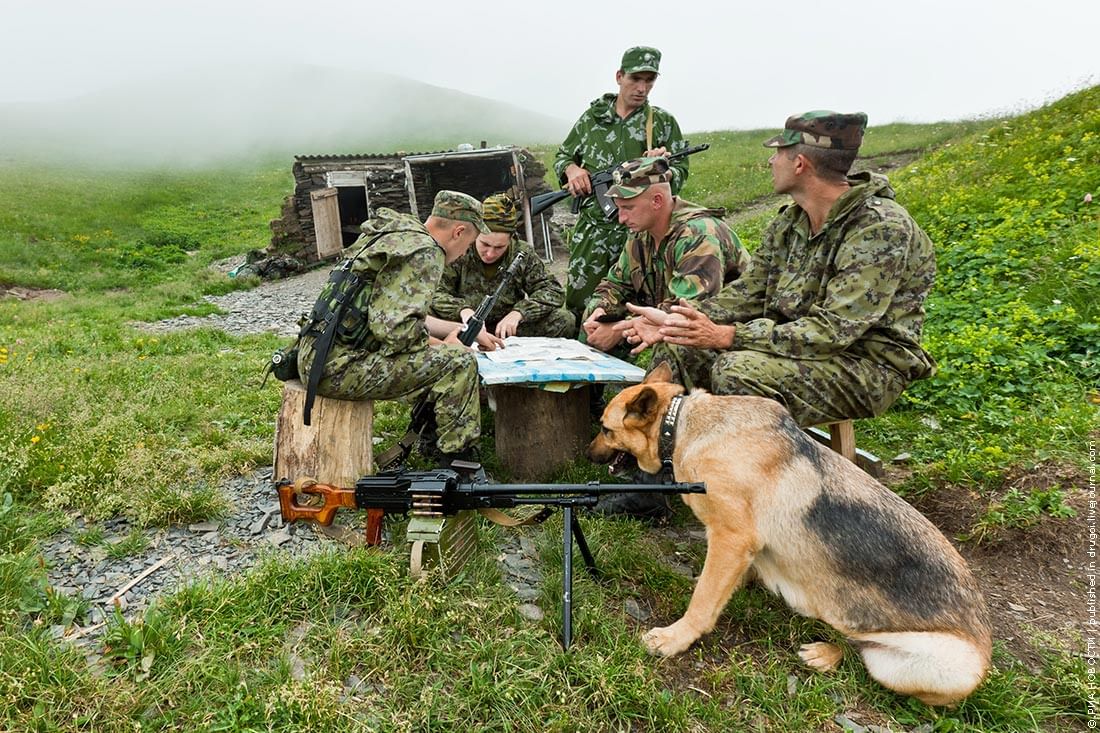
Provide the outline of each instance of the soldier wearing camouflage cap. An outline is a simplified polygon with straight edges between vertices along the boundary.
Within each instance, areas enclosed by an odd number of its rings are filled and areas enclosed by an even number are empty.
[[[637,46],[625,50],[615,77],[619,92],[606,94],[593,101],[577,121],[557,152],[554,167],[560,184],[574,196],[583,198],[580,214],[569,241],[570,252],[567,279],[566,306],[579,317],[591,293],[618,257],[627,238],[627,230],[613,220],[608,220],[593,196],[590,175],[638,157],[678,152],[687,147],[675,118],[666,110],[649,104],[649,95],[659,73],[661,54],[655,47]],[[673,163],[670,183],[674,193],[678,192],[688,175],[688,162],[686,156]]]
[[[457,261],[445,269],[442,279],[432,299],[432,313],[441,318],[466,322],[472,315],[485,296],[495,292],[509,267],[521,252],[524,256],[518,272],[498,298],[485,322],[485,329],[503,339],[513,335],[572,338],[576,332],[575,319],[564,308],[564,290],[531,246],[516,235],[522,216],[521,206],[509,192],[490,195],[482,203],[482,216],[489,231],[479,234],[473,247]]]
[[[685,387],[702,387],[719,394],[754,394],[782,402],[801,426],[880,415],[912,381],[933,375],[936,363],[921,345],[925,300],[935,278],[933,243],[896,200],[887,178],[870,172],[849,174],[866,128],[866,115],[815,111],[789,117],[782,132],[763,144],[776,150],[769,160],[775,192],[789,194],[794,202],[780,209],[743,276],[697,307],[674,306],[671,314],[656,309],[630,308],[641,317],[621,326],[638,348],[658,343],[651,365],[667,362]]]
[[[428,315],[432,296],[445,266],[465,254],[480,232],[489,230],[482,218],[480,201],[464,193],[444,190],[436,195],[431,213],[423,225],[413,216],[382,207],[362,227],[363,235],[343,253],[352,273],[360,278],[364,285],[354,292],[324,363],[316,363],[317,341],[325,326],[316,317],[320,311],[332,311],[332,279],[323,289],[312,319],[304,323],[298,362],[300,377],[307,382],[313,369],[323,369],[317,393],[328,397],[353,400],[414,399],[425,393],[433,405],[441,463],[448,465],[454,457],[471,458],[481,429],[476,357],[457,340],[461,324]],[[501,340],[483,330],[477,343],[489,350],[501,345]]]
[[[593,347],[624,357],[629,349],[622,348],[624,336],[613,328],[613,324],[627,317],[626,302],[667,309],[680,300],[698,301],[716,294],[723,284],[736,279],[748,264],[749,256],[736,234],[723,222],[724,210],[706,208],[673,195],[671,191],[672,172],[668,160],[663,156],[637,158],[622,164],[612,173],[615,184],[607,192],[618,204],[618,220],[630,233],[621,254],[597,287],[588,304],[582,337]]]

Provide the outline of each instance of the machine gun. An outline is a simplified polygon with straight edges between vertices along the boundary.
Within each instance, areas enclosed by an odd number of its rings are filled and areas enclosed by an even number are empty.
[[[606,195],[609,188],[614,184],[613,173],[617,165],[591,175],[592,196],[596,197],[597,202],[608,220],[613,220],[617,215],[617,206],[613,200]],[[530,199],[530,215],[534,217],[570,195],[569,190],[562,190],[536,195]],[[710,145],[705,143],[685,149],[667,156],[670,162],[708,149]],[[579,213],[579,209],[585,197],[574,197],[573,206],[573,214]]]
[[[365,509],[367,513],[366,544],[374,547],[381,543],[381,524],[385,514],[399,513],[411,515],[405,538],[411,542],[413,570],[418,572],[425,541],[434,543],[437,550],[446,522],[452,519],[469,522],[472,531],[472,510],[491,510],[541,504],[546,515],[553,506],[563,510],[563,589],[562,646],[568,650],[572,640],[572,575],[573,541],[577,544],[587,568],[592,576],[598,578],[599,574],[573,508],[596,506],[602,496],[625,491],[672,494],[705,493],[705,484],[700,482],[645,484],[501,484],[489,483],[478,463],[455,461],[450,469],[411,472],[395,471],[358,478],[354,488],[337,487],[300,478],[295,484],[285,480],[276,483],[282,517],[287,522],[306,520],[329,526],[339,509]]]
[[[392,469],[404,462],[427,425],[434,416],[432,405],[425,396],[421,396],[415,403],[412,412],[409,428],[404,436],[391,448],[378,457],[378,465],[385,469]],[[516,276],[526,256],[525,252],[518,250],[496,289],[490,294],[486,295],[459,333],[459,341],[466,346],[472,346],[475,342],[492,310],[500,296]]]

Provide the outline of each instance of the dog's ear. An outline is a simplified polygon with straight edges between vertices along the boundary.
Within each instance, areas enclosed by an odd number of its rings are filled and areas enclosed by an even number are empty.
[[[624,426],[635,428],[642,427],[658,419],[657,412],[659,408],[659,398],[656,391],[645,386],[638,393],[626,406],[626,413],[623,420]]]
[[[668,362],[662,361],[646,375],[643,383],[661,382],[670,383],[673,381],[671,369]]]

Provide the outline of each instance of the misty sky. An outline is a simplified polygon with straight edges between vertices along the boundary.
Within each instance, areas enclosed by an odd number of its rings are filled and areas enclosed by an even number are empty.
[[[868,112],[872,125],[895,121],[931,121],[1021,111],[1100,80],[1100,1],[1086,0],[834,3],[787,0],[772,2],[576,2],[401,0],[38,0],[32,3],[7,0],[1,5],[0,102],[57,100],[141,79],[226,64],[311,64],[390,73],[507,102],[572,122],[591,99],[614,88],[614,72],[626,46],[655,45],[663,51],[662,74],[650,99],[675,113],[685,131],[779,127],[789,113],[818,108]]]

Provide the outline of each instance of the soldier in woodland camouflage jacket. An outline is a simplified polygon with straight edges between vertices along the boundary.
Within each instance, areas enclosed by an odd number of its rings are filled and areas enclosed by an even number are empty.
[[[665,157],[652,157],[632,160],[618,167],[613,175],[616,183],[607,193],[618,203],[618,220],[632,232],[619,258],[597,287],[588,307],[584,324],[585,340],[593,346],[617,354],[622,335],[612,330],[611,323],[628,317],[627,302],[643,306],[654,306],[666,311],[681,299],[696,301],[715,295],[723,285],[739,277],[749,263],[749,256],[737,236],[722,220],[725,210],[705,208],[672,195],[670,185],[672,171]]]
[[[595,100],[575,124],[556,154],[554,167],[560,183],[576,197],[592,193],[589,174],[608,169],[623,162],[646,155],[678,152],[687,147],[675,118],[665,110],[648,104],[648,96],[658,73],[661,52],[649,47],[634,47],[626,51],[615,77],[620,92],[606,94]],[[570,252],[565,306],[579,316],[592,292],[621,252],[628,232],[615,221],[607,221],[594,196],[586,196],[569,243]],[[688,161],[685,157],[673,163],[671,185],[674,193],[678,192],[688,176]]]
[[[630,343],[643,344],[662,342],[654,354],[653,365],[666,360],[683,384],[723,394],[757,394],[783,402],[801,426],[878,415],[887,409],[910,382],[934,374],[934,361],[921,347],[925,299],[935,279],[934,245],[895,198],[886,178],[869,172],[847,177],[866,128],[866,115],[820,111],[789,117],[784,132],[764,144],[778,149],[770,160],[776,192],[792,194],[795,204],[783,208],[768,229],[745,274],[696,309],[676,306],[671,315],[651,309],[631,309],[645,318],[620,324]]]
[[[427,390],[429,402],[434,403],[439,451],[450,456],[463,456],[474,446],[481,430],[476,356],[456,339],[461,324],[442,321],[427,314],[431,298],[445,266],[465,253],[480,231],[488,231],[480,217],[480,201],[452,190],[439,192],[431,214],[423,225],[415,217],[384,208],[362,226],[364,234],[347,251],[353,256],[351,270],[366,281],[342,322],[346,333],[339,335],[323,365],[313,363],[321,328],[317,323],[301,340],[298,365],[302,381],[307,381],[313,368],[325,369],[317,391],[319,395],[343,399],[394,399],[417,396]],[[500,340],[483,332],[478,341],[483,348],[493,348]],[[319,303],[326,300],[331,284],[323,290]]]
[[[575,318],[563,308],[564,298],[563,288],[530,246],[515,234],[522,213],[509,194],[503,193],[487,197],[482,203],[483,219],[491,231],[487,234],[479,234],[474,246],[464,256],[444,270],[443,278],[433,297],[431,309],[435,316],[449,320],[465,322],[474,312],[484,298],[496,290],[513,261],[521,251],[525,255],[518,272],[498,298],[485,322],[485,328],[502,338],[514,335],[571,338],[575,335]]]

